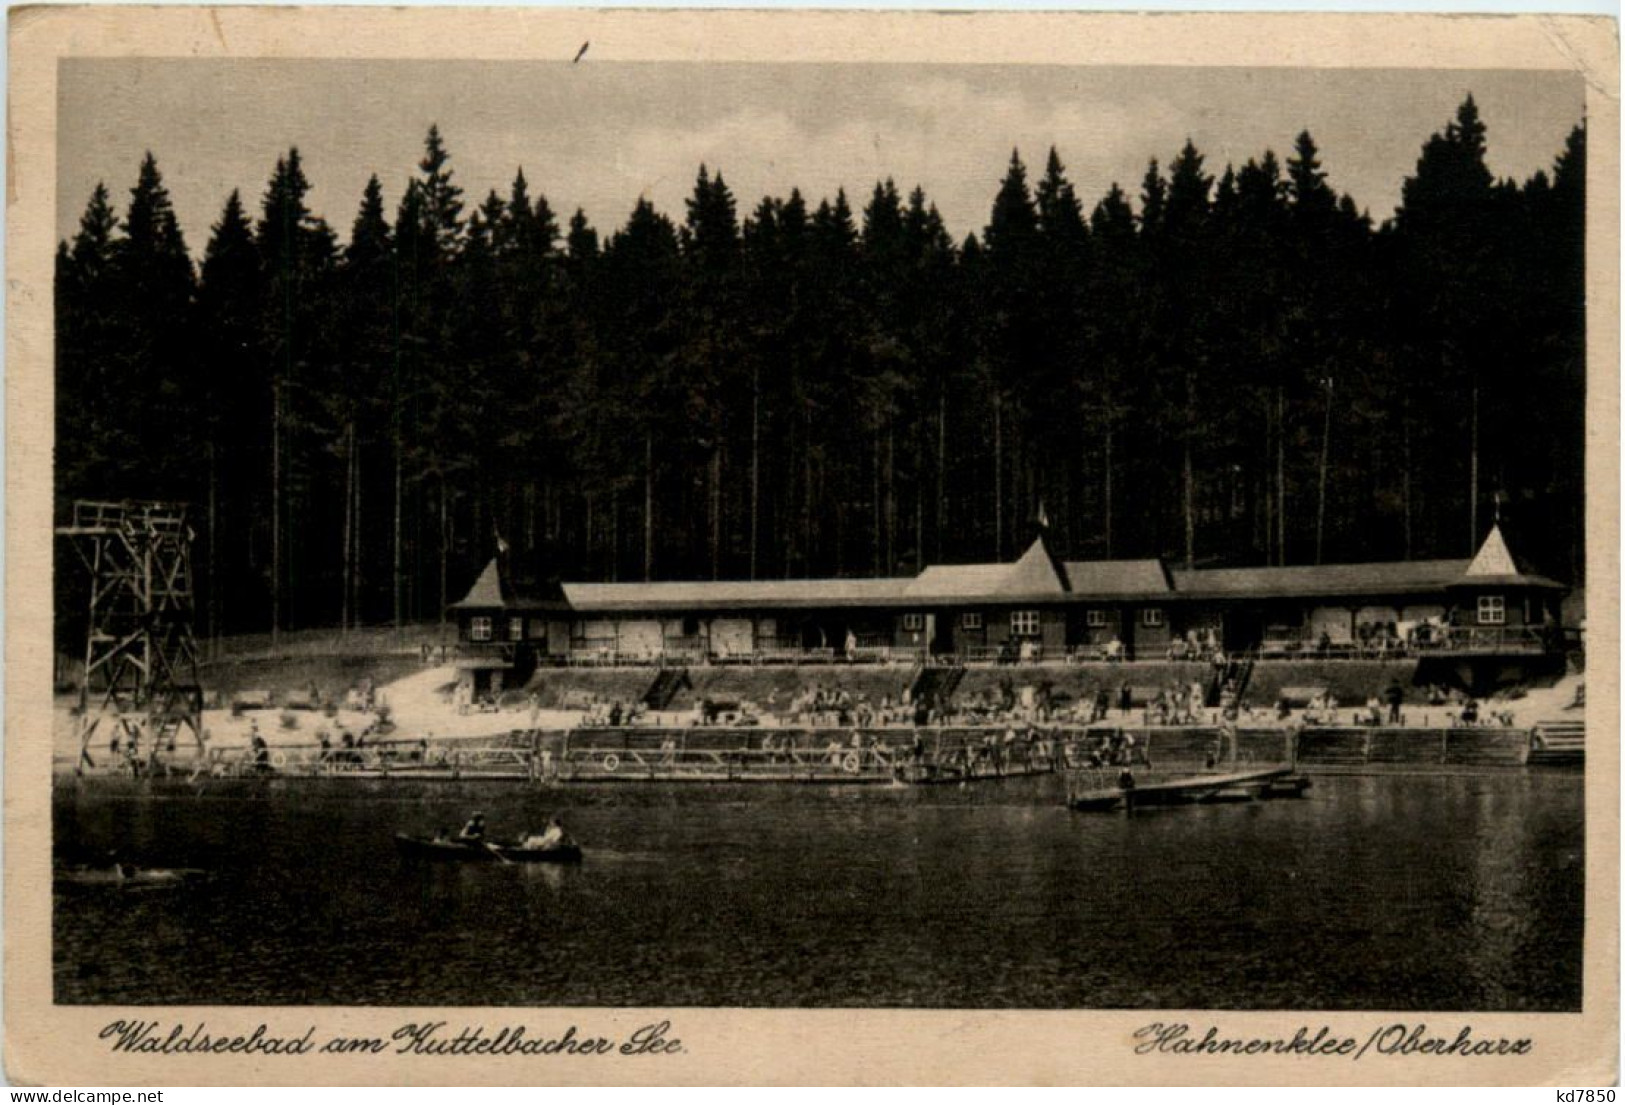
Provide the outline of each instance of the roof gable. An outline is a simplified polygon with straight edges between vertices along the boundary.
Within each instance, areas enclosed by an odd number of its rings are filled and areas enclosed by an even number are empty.
[[[1067,582],[1059,566],[1050,553],[1041,535],[1014,564],[1008,566],[1005,576],[996,591],[1002,595],[1023,595],[1061,594],[1067,590]]]
[[[1518,576],[1522,574],[1497,524],[1493,525],[1477,553],[1463,574],[1467,577],[1493,576],[1498,577]]]

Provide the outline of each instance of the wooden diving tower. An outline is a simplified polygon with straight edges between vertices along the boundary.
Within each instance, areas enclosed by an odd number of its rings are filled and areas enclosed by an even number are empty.
[[[137,750],[150,770],[161,751],[174,752],[182,729],[189,729],[202,757],[205,739],[201,721],[203,697],[198,672],[191,562],[193,535],[184,504],[128,500],[114,502],[82,500],[74,502],[71,524],[58,527],[55,533],[69,540],[90,578],[84,672],[79,695],[79,754],[76,773],[95,767],[89,745],[100,727],[112,728],[126,750]]]

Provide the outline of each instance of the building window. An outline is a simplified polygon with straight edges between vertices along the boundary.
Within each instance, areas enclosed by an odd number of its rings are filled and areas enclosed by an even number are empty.
[[[961,614],[960,623],[962,629],[979,631],[984,628],[983,614],[979,612],[966,612]]]
[[[1106,611],[1101,609],[1091,609],[1086,612],[1086,625],[1091,628],[1104,628],[1107,624]]]
[[[1149,607],[1141,610],[1141,624],[1146,627],[1161,627],[1163,623],[1163,612],[1161,608]]]
[[[488,616],[475,616],[470,618],[469,627],[469,639],[475,641],[489,641],[492,637],[492,618]]]
[[[514,617],[509,619],[508,633],[508,637],[510,641],[518,642],[524,640],[524,619],[521,617]]]
[[[1037,636],[1040,631],[1040,613],[1035,610],[1026,610],[1011,612],[1011,630],[1013,636]]]
[[[1480,595],[1478,599],[1478,622],[1482,625],[1504,625],[1506,620],[1505,598],[1501,595]]]
[[[925,623],[925,618],[923,614],[917,613],[907,613],[902,616],[902,627],[904,631],[915,632],[923,631]]]

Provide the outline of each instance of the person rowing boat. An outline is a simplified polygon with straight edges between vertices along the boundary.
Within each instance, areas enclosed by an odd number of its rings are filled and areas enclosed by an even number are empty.
[[[483,813],[475,811],[456,837],[458,842],[467,846],[485,850],[505,864],[512,863],[498,847],[485,839],[485,825]]]
[[[457,838],[460,842],[472,844],[484,844],[485,824],[483,813],[475,811],[460,831]]]

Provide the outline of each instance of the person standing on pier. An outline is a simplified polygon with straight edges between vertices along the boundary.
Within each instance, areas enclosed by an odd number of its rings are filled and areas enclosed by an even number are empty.
[[[250,743],[253,763],[256,770],[263,772],[270,770],[269,753],[268,745],[259,730],[257,721],[251,723]]]
[[[1389,708],[1388,715],[1389,724],[1399,725],[1402,721],[1401,708],[1403,701],[1403,691],[1397,679],[1390,682],[1385,694]]]

